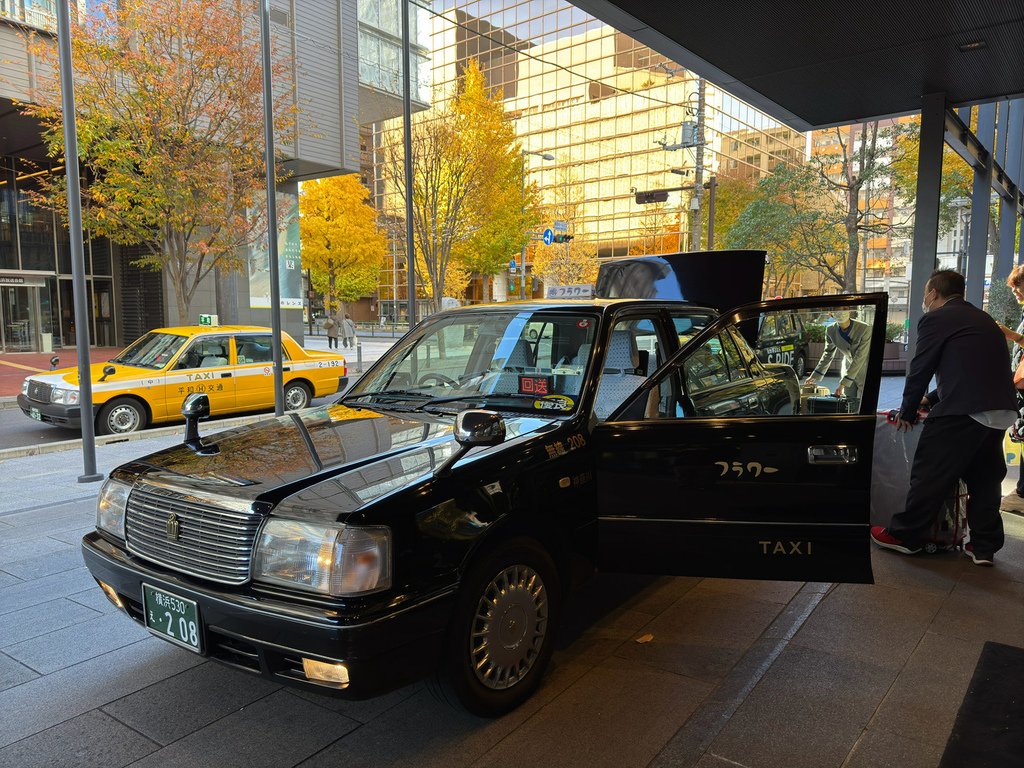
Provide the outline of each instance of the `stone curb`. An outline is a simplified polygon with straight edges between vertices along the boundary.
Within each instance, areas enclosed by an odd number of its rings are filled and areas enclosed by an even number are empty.
[[[82,438],[30,446],[23,446],[5,449],[0,449],[0,461],[17,458],[82,449]],[[95,437],[97,446],[182,434],[185,432],[185,424],[180,424],[154,429],[150,429],[125,435],[110,435]],[[213,428],[220,431],[256,422],[263,419],[273,418],[273,414],[262,413],[204,423],[207,429]]]
[[[17,400],[17,396],[8,396],[6,397],[0,397],[0,410],[14,409],[18,408]]]

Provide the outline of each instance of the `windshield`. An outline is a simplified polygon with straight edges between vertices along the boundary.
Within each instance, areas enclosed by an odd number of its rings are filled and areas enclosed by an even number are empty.
[[[577,404],[598,323],[597,315],[544,311],[456,312],[426,323],[385,355],[372,374],[359,382],[345,400],[410,401],[418,408],[450,403],[455,407],[483,406],[535,412],[572,412]]]
[[[111,362],[137,367],[156,369],[164,368],[186,341],[186,337],[177,335],[157,332],[149,332],[125,349],[115,358]]]

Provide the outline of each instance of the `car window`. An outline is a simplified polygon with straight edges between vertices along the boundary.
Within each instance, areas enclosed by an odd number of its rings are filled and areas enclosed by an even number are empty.
[[[744,361],[740,356],[736,348],[734,340],[730,334],[726,333],[721,335],[720,339],[728,368],[729,376],[732,381],[737,381],[749,378],[750,376]]]
[[[160,369],[167,365],[177,352],[187,342],[187,337],[183,336],[157,332],[149,332],[137,340],[118,355],[111,362],[137,367]]]
[[[230,336],[224,336],[211,336],[195,339],[185,350],[175,365],[175,369],[193,369],[229,365],[230,343]]]
[[[730,382],[729,369],[721,339],[716,335],[705,342],[688,356],[683,367],[685,381],[688,394],[693,395]]]
[[[373,373],[361,380],[347,397],[354,398],[393,394],[421,398],[425,407],[433,399],[441,403],[477,403],[516,410],[568,413],[575,409],[594,347],[594,337],[599,326],[596,316],[589,314],[541,311],[497,311],[448,313],[426,324],[389,351],[373,369]]]
[[[272,341],[270,335],[239,335],[235,337],[237,363],[240,365],[258,363],[273,363]]]
[[[768,314],[763,316],[758,337],[762,339],[777,337],[777,320],[776,315]]]
[[[611,329],[594,405],[594,415],[603,421],[630,396],[665,360],[664,348],[659,337],[656,320],[652,317],[634,317],[617,321]],[[671,391],[669,387],[664,393],[657,389],[651,391],[650,396],[628,413],[622,415],[623,420],[657,418],[664,411],[663,394],[671,399]]]
[[[776,319],[776,324],[777,334],[781,336],[791,335],[792,331],[790,316],[787,314],[779,314]]]
[[[711,316],[704,314],[687,314],[683,315],[673,314],[672,319],[680,347],[687,342],[703,329],[711,320]]]

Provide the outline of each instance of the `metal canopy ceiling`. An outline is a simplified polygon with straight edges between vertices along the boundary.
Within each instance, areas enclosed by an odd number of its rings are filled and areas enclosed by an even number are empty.
[[[790,2],[726,3],[683,3],[678,0],[573,0],[574,4],[776,118],[802,131],[865,119],[920,111],[922,94],[944,92],[949,105],[958,106],[1024,94],[1024,0],[909,0],[881,5],[840,3],[833,0],[794,0]]]

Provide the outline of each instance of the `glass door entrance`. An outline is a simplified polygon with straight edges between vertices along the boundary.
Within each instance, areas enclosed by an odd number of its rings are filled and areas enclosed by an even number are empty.
[[[40,288],[35,286],[1,286],[0,291],[0,347],[6,352],[21,352],[38,351],[41,347],[41,334]]]

